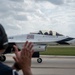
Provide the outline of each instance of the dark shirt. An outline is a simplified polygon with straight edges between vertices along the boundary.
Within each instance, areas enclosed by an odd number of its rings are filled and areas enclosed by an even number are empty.
[[[5,65],[0,62],[0,75],[18,75],[18,73],[12,69],[13,68],[6,66],[8,65]]]

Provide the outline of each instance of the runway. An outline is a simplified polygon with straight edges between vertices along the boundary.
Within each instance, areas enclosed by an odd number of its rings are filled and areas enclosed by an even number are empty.
[[[42,63],[38,63],[37,60],[37,58],[32,58],[32,63],[31,67],[33,75],[75,75],[75,56],[68,56],[70,57],[64,56],[41,56],[41,57],[43,61]],[[14,62],[13,58],[12,60],[12,55],[7,55],[7,59],[4,63],[10,66],[12,66],[12,65]],[[18,75],[22,75],[22,71],[17,72],[20,74]]]

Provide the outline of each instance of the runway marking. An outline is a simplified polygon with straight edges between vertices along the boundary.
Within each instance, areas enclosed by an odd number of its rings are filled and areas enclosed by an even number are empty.
[[[58,67],[49,67],[51,66],[47,67],[49,66],[45,67],[43,66],[41,67],[35,66],[31,66],[31,68],[33,68],[40,69],[38,68],[43,69],[75,69],[75,67],[60,67],[62,66]],[[4,62],[4,64],[11,65],[13,65],[14,61],[13,63],[9,62]]]
[[[47,69],[75,69],[75,67],[30,67],[32,68],[36,68]]]

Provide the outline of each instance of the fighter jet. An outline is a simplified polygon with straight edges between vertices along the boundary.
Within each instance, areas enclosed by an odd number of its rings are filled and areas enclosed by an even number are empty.
[[[43,32],[40,30],[39,32],[35,33],[24,34],[12,36],[8,37],[8,41],[9,45],[5,53],[3,54],[15,52],[14,51],[13,45],[16,45],[17,46],[19,50],[21,50],[23,46],[26,41],[32,42],[34,46],[33,47],[34,51],[35,51],[33,55],[33,57],[37,57],[37,59],[38,57],[37,62],[40,63],[42,62],[42,58],[41,60],[39,52],[44,51],[46,50],[47,46],[48,45],[52,43],[59,44],[64,44],[68,45],[73,44],[75,43],[75,38],[70,37],[66,36],[63,35],[56,32],[55,34],[51,31],[47,32]],[[6,58],[4,55],[3,58],[1,61],[5,61],[6,59]]]

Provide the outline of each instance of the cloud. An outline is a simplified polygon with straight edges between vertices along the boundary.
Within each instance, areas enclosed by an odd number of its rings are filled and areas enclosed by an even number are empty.
[[[4,1],[6,0],[0,0],[0,22],[2,23],[6,30],[8,34],[9,35],[18,34],[16,33],[21,34],[22,32],[22,34],[31,32],[39,30],[38,31],[40,30],[38,29],[43,30],[51,30],[59,32],[65,35],[71,36],[75,37],[75,33],[74,35],[75,29],[74,31],[75,25],[75,1],[73,0],[10,0]],[[16,32],[11,32],[14,31]],[[12,33],[14,34],[11,34]]]
[[[53,3],[53,4],[60,5],[64,3],[64,0],[55,0],[57,1],[53,0],[47,0],[49,1]]]
[[[64,3],[64,0],[35,0],[33,1],[40,2],[46,2],[47,1],[57,5],[60,5]]]
[[[20,21],[24,21],[28,20],[26,15],[23,15],[19,14],[21,15],[15,15],[13,18],[16,20]]]
[[[9,1],[18,2],[24,2],[24,0],[11,0]]]

